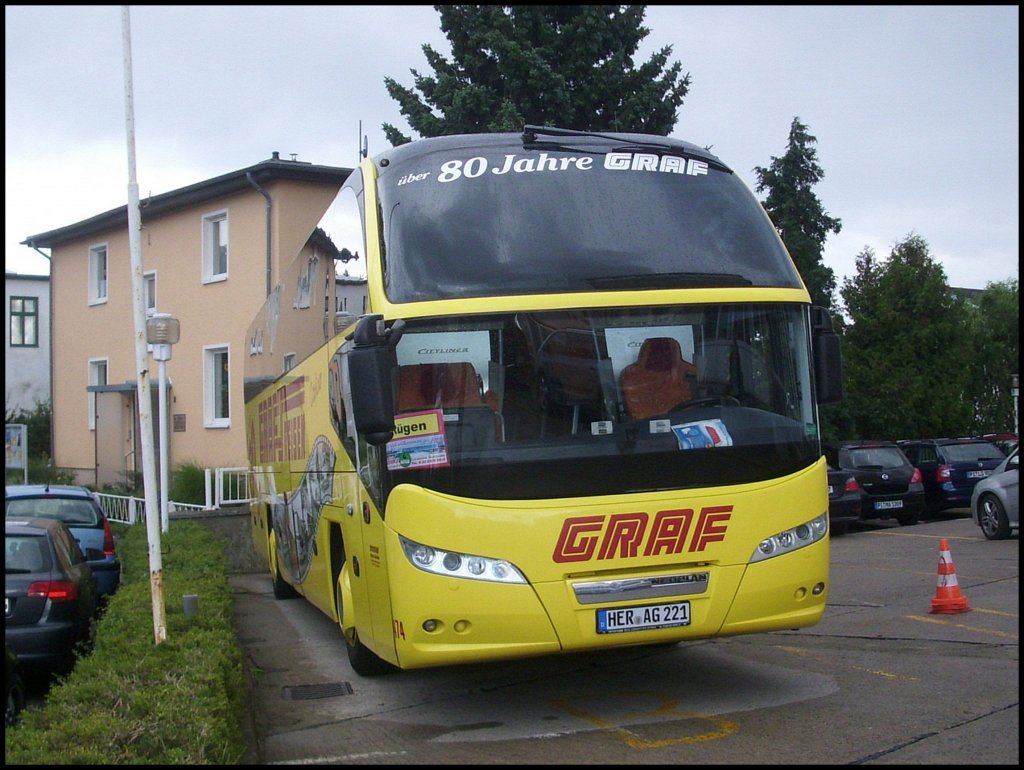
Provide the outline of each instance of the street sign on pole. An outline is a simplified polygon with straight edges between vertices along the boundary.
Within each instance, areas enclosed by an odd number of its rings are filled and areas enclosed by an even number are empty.
[[[5,469],[22,469],[24,473],[24,483],[28,484],[27,439],[27,426],[23,424],[5,424],[5,440],[6,454]]]

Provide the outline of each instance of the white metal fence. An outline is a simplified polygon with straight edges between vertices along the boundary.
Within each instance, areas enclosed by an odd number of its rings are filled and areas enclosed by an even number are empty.
[[[243,505],[250,502],[248,468],[228,468],[206,469],[205,482],[205,505],[200,505],[168,501],[169,512],[214,510],[224,506]],[[104,493],[96,493],[102,508],[110,520],[130,524],[145,522],[145,500],[142,498]]]
[[[249,491],[249,478],[248,467],[232,467],[226,468],[206,469],[206,499],[207,507],[219,508],[225,506],[245,504],[251,502],[252,498]],[[214,478],[211,486],[211,471]]]

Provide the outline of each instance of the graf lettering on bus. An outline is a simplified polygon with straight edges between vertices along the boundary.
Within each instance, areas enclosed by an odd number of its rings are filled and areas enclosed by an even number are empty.
[[[305,400],[304,386],[305,378],[299,377],[294,380],[278,388],[260,404],[258,410],[259,452],[258,463],[303,459],[306,457],[306,442],[305,415],[302,410]]]
[[[724,541],[733,505],[705,506],[697,513],[693,508],[673,509],[656,512],[652,520],[648,513],[643,511],[607,515],[596,515],[567,518],[563,523],[552,557],[554,562],[559,563],[630,558],[640,555],[649,556],[680,554],[685,550],[691,553],[704,551],[709,543]]]

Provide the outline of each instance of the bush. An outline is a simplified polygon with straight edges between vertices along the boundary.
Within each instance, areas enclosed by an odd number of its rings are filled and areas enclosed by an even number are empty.
[[[176,502],[200,505],[205,505],[206,497],[205,467],[193,461],[188,461],[178,465],[172,469],[169,485],[169,499]]]
[[[118,482],[104,484],[101,488],[101,492],[109,494],[127,496],[144,497],[144,490],[143,475],[141,471],[126,471],[119,474],[122,480]]]
[[[122,583],[95,627],[91,652],[78,660],[72,673],[52,686],[45,707],[27,709],[18,725],[5,731],[5,764],[237,764],[245,753],[245,743],[241,727],[246,707],[242,658],[234,630],[231,591],[223,546],[204,525],[186,520],[172,520],[161,542],[167,636],[164,642],[155,644],[146,527],[127,527],[117,546],[122,560]],[[194,594],[200,598],[200,612],[193,619],[185,618],[181,595]]]
[[[5,407],[5,423],[10,424],[26,424],[27,440],[27,450],[29,459],[48,458],[51,454],[51,437],[50,433],[51,419],[51,407],[49,401],[37,401],[31,412],[23,409],[9,410]]]
[[[74,472],[53,467],[48,456],[44,455],[40,457],[28,457],[28,484],[78,484]],[[20,484],[25,483],[25,472],[21,469],[5,469],[5,484]]]

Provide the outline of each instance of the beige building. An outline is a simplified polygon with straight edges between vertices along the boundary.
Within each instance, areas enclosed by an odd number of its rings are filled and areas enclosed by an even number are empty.
[[[170,469],[186,461],[208,468],[246,466],[243,385],[247,327],[294,258],[321,247],[313,232],[351,170],[280,159],[276,151],[268,161],[141,201],[141,257],[147,313],[169,313],[180,321],[180,336],[165,367],[168,381],[168,452]],[[51,251],[53,454],[55,466],[74,471],[79,482],[101,487],[126,481],[142,472],[142,446],[139,442],[133,289],[127,206],[75,224],[28,237],[23,245]],[[158,363],[148,355],[153,411],[154,448],[158,446]],[[356,315],[365,309],[357,284],[345,279],[346,304]],[[323,299],[336,309],[338,296]]]

